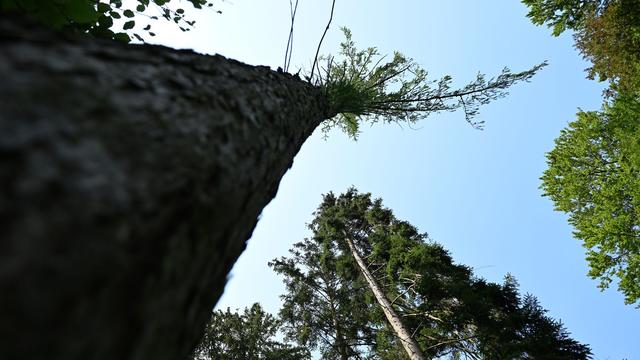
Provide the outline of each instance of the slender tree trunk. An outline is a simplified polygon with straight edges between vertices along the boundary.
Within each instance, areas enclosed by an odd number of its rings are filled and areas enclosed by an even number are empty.
[[[345,239],[353,256],[355,259],[364,277],[386,317],[402,344],[410,359],[415,360],[426,360],[426,358],[416,341],[412,337],[400,318],[396,313],[383,291],[367,267],[353,243],[351,239],[345,233]]]
[[[335,304],[335,292],[333,288],[328,288],[327,294],[329,298],[330,305],[333,324],[336,334],[336,341],[335,345],[342,360],[349,360],[347,348],[347,343],[344,335],[342,330],[342,326],[339,318]],[[329,285],[328,279],[324,279],[325,283]]]
[[[345,360],[349,360],[348,352],[347,351],[347,346],[344,337],[342,333],[340,324],[336,317],[334,317],[333,322],[335,324],[333,324],[336,330],[336,345],[338,349],[338,352],[340,356],[340,359]]]
[[[0,320],[0,358],[4,360],[76,360],[184,360],[198,340],[213,307],[223,290],[228,272],[242,251],[263,207],[274,197],[279,183],[302,144],[322,120],[332,115],[320,90],[296,78],[261,67],[253,67],[218,56],[205,56],[158,46],[138,46],[60,35],[17,20],[0,17]]]

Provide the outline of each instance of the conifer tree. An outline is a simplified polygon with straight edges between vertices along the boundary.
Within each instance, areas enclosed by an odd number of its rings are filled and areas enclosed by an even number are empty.
[[[192,360],[307,360],[311,357],[307,350],[276,340],[281,326],[281,321],[276,317],[264,311],[260,304],[256,303],[249,307],[245,308],[243,312],[231,312],[229,308],[225,311],[219,310],[215,311],[207,325],[202,339],[192,354]]]
[[[566,359],[590,359],[590,348],[572,339],[561,323],[550,318],[532,295],[519,296],[517,281],[509,275],[503,284],[490,283],[473,275],[470,268],[455,263],[443,247],[431,241],[409,223],[396,219],[391,210],[383,207],[381,200],[372,200],[370,194],[360,194],[353,188],[342,195],[327,194],[315,214],[315,218],[310,226],[313,236],[295,245],[292,258],[282,258],[276,262],[276,271],[284,275],[288,292],[284,296],[285,304],[283,310],[308,306],[308,313],[320,314],[317,309],[330,307],[309,283],[309,262],[300,262],[299,259],[323,258],[321,251],[330,250],[331,258],[341,259],[331,264],[336,277],[335,282],[346,288],[358,289],[358,297],[367,302],[363,308],[361,301],[340,303],[341,311],[349,313],[368,308],[365,315],[348,324],[367,330],[372,341],[361,355],[377,359],[403,359],[403,337],[390,323],[371,287],[363,278],[371,275],[382,290],[385,299],[426,358],[512,359],[521,358]],[[335,346],[330,335],[338,332],[330,326],[320,327],[311,326],[308,331],[324,336],[329,346]],[[364,275],[353,254],[354,247],[370,275]],[[300,293],[313,294],[316,301],[312,307],[307,297],[299,297]],[[297,324],[284,315],[282,319],[294,329]]]

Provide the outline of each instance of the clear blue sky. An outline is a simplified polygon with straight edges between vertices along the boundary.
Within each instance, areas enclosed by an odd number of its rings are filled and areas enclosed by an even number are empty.
[[[554,317],[561,319],[576,339],[591,345],[596,359],[640,359],[640,310],[623,304],[623,298],[614,288],[601,293],[593,280],[586,278],[587,267],[580,241],[573,239],[565,215],[553,211],[551,202],[541,196],[539,178],[545,168],[545,153],[553,148],[553,140],[580,108],[587,110],[600,108],[602,84],[584,79],[586,64],[573,48],[570,34],[554,39],[546,28],[534,27],[525,16],[526,8],[517,1],[435,0],[374,1],[370,0],[337,0],[335,19],[323,46],[323,53],[335,52],[341,39],[340,26],[350,27],[359,46],[377,46],[384,54],[397,50],[412,57],[436,78],[448,73],[461,83],[472,79],[478,71],[494,75],[505,65],[520,71],[546,59],[551,63],[531,83],[515,86],[508,97],[483,108],[478,119],[487,121],[485,131],[471,129],[461,113],[435,114],[412,129],[395,125],[365,126],[357,143],[336,131],[325,141],[318,131],[307,141],[281,184],[278,195],[264,211],[248,247],[236,265],[218,308],[241,308],[259,301],[268,310],[276,313],[283,288],[281,280],[266,266],[269,260],[286,254],[291,245],[308,235],[305,225],[326,191],[342,192],[351,185],[382,198],[387,206],[449,249],[458,262],[474,267],[479,275],[497,282],[509,271],[519,279],[522,291],[535,294]],[[171,26],[162,26],[155,41],[175,47],[191,48],[204,53],[217,53],[251,64],[270,65],[273,69],[282,64],[289,26],[289,2],[285,0],[230,0],[219,4],[223,14],[206,11],[195,15],[198,21],[193,31],[183,34]],[[309,65],[330,10],[330,0],[300,0],[294,38],[292,69]]]

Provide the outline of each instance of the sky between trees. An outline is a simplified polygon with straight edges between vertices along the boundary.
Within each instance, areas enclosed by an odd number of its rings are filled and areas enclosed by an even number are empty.
[[[573,48],[570,33],[554,39],[546,28],[533,26],[525,16],[528,9],[518,2],[426,1],[415,0],[402,2],[360,0],[337,2],[334,22],[324,42],[323,53],[336,52],[341,36],[338,26],[349,26],[359,47],[377,46],[382,53],[404,52],[437,78],[449,73],[460,85],[474,77],[478,70],[492,75],[506,65],[519,71],[547,59],[551,63],[529,83],[511,88],[511,95],[482,109],[478,119],[487,121],[485,131],[471,129],[461,113],[436,115],[412,128],[391,125],[364,127],[357,143],[335,130],[325,142],[319,130],[306,144],[281,184],[277,198],[266,208],[245,253],[236,264],[225,293],[217,308],[242,308],[258,301],[269,311],[276,313],[283,288],[280,278],[267,267],[267,261],[285,254],[290,245],[308,235],[305,226],[324,192],[342,192],[351,185],[382,199],[398,216],[408,220],[450,250],[457,261],[474,267],[479,275],[498,282],[509,271],[519,280],[522,291],[535,294],[555,318],[561,318],[577,340],[590,344],[596,359],[631,359],[640,354],[637,336],[640,314],[631,306],[624,306],[622,296],[613,288],[600,294],[595,281],[586,278],[587,266],[580,243],[572,237],[564,215],[554,212],[550,200],[541,197],[539,178],[546,167],[544,154],[553,148],[553,141],[579,109],[592,110],[600,109],[602,84],[584,79],[587,65]],[[158,29],[155,41],[175,47],[193,48],[200,52],[220,54],[252,64],[282,66],[289,26],[289,2],[237,0],[220,4],[221,15],[210,12],[193,13],[198,24],[187,34],[168,24]],[[294,36],[292,71],[310,64],[330,9],[330,2],[301,1]]]

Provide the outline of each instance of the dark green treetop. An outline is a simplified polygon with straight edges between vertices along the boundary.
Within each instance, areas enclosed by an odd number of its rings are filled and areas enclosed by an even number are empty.
[[[403,359],[403,353],[396,338],[390,330],[380,309],[367,288],[362,286],[361,274],[357,272],[345,241],[347,236],[357,247],[359,252],[368,263],[369,270],[383,288],[395,311],[401,316],[426,355],[431,357],[466,358],[517,358],[572,359],[588,359],[590,355],[589,347],[571,339],[561,323],[549,318],[532,295],[520,297],[516,280],[508,276],[504,284],[491,283],[476,277],[468,267],[456,264],[444,248],[430,240],[409,223],[396,219],[391,210],[383,207],[381,200],[372,200],[370,194],[360,194],[354,188],[339,196],[327,194],[316,212],[311,226],[314,235],[303,242],[309,246],[297,246],[291,251],[298,251],[295,257],[279,260],[304,270],[307,266],[296,259],[320,257],[319,250],[330,248],[332,257],[341,260],[333,263],[336,280],[346,287],[349,282],[354,283],[349,287],[365,293],[359,295],[368,305],[344,303],[342,307],[348,309],[354,306],[368,309],[367,314],[361,314],[356,323],[376,334],[366,354],[376,359]],[[289,293],[284,295],[288,307],[308,305],[308,298],[300,299]],[[284,273],[286,284],[300,283],[306,279],[297,272]],[[317,300],[322,303],[323,299],[320,295]]]
[[[371,353],[371,348],[375,341],[375,334],[369,320],[371,309],[370,301],[366,298],[370,296],[365,290],[365,283],[359,276],[352,258],[338,249],[336,243],[320,236],[313,236],[293,245],[289,256],[276,259],[269,263],[275,272],[283,276],[287,292],[281,296],[283,301],[280,316],[284,323],[284,332],[288,339],[295,341],[301,346],[319,350],[323,359],[348,359],[365,356]],[[313,223],[309,226],[315,235],[317,224]]]
[[[544,194],[552,199],[557,210],[568,213],[570,222],[575,228],[574,235],[584,242],[590,267],[589,275],[600,280],[600,288],[606,288],[614,279],[618,279],[618,288],[624,294],[626,303],[637,303],[640,299],[640,104],[638,96],[625,95],[619,97],[601,111],[579,112],[577,120],[569,124],[568,128],[563,130],[553,150],[547,154],[548,167],[541,179]]]
[[[205,330],[204,336],[192,355],[192,360],[306,360],[310,359],[310,353],[302,348],[276,340],[282,322],[276,317],[264,311],[260,304],[256,303],[249,308],[245,308],[242,314],[235,312],[218,310],[214,312]]]

